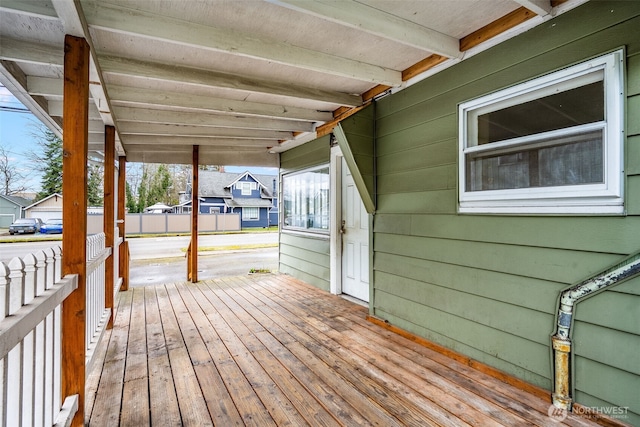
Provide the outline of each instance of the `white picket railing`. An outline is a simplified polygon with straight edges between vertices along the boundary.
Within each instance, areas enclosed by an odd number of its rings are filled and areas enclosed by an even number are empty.
[[[77,410],[77,395],[66,397],[63,406],[61,392],[61,305],[65,298],[78,287],[77,275],[69,275],[61,279],[61,264],[60,247],[55,247],[19,258],[12,259],[8,264],[0,263],[0,426],[52,426],[59,423],[63,425],[72,418]]]
[[[87,260],[86,273],[86,332],[85,336],[86,344],[86,372],[90,372],[96,347],[100,341],[111,312],[110,309],[105,308],[105,261],[111,253],[111,248],[105,248],[105,233],[98,233],[87,238],[86,247],[86,256]]]

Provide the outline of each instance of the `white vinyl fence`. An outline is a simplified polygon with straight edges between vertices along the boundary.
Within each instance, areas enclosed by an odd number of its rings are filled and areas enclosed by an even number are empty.
[[[50,426],[70,420],[77,410],[77,395],[68,397],[62,406],[61,387],[61,305],[65,298],[77,288],[77,275],[69,275],[61,280],[61,264],[60,247],[55,247],[19,258],[12,259],[7,265],[0,262],[0,426]]]
[[[0,262],[0,426],[23,426],[50,427],[56,425],[64,425],[72,419],[77,409],[77,396],[66,397],[62,405],[61,386],[61,304],[78,286],[77,275],[68,275],[61,279],[61,247],[54,247],[20,258],[14,258],[7,264]],[[96,346],[100,341],[110,314],[110,309],[105,309],[105,261],[111,252],[111,248],[105,248],[105,236],[103,232],[87,238],[86,305],[86,372],[90,371]]]
[[[111,253],[111,248],[105,248],[105,233],[100,233],[87,237],[86,250],[87,265],[86,270],[86,359],[87,373],[91,369],[95,349],[101,338],[110,315],[111,310],[105,308],[105,260]]]

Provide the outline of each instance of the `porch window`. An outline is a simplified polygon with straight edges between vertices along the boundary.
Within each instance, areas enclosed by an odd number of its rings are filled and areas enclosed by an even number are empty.
[[[622,171],[623,113],[623,51],[618,51],[586,62],[462,104],[459,108],[460,129],[459,196],[459,211],[463,213],[590,213],[613,214],[623,213]]]
[[[283,228],[328,233],[330,213],[329,196],[329,166],[323,166],[318,168],[308,169],[300,172],[283,175]]]
[[[259,220],[259,208],[257,207],[246,207],[242,208],[242,220],[245,221],[252,221]]]

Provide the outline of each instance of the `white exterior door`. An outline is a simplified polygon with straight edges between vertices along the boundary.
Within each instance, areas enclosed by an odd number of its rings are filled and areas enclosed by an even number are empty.
[[[346,163],[343,158],[342,163],[342,226],[341,230],[342,236],[342,293],[352,296],[365,302],[369,302],[369,218],[362,201]]]

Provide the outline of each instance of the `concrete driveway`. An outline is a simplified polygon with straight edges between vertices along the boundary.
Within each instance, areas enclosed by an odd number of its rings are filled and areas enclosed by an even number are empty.
[[[208,235],[198,236],[198,245],[200,249],[198,260],[198,278],[201,280],[229,276],[248,274],[251,269],[265,269],[276,272],[278,265],[278,232],[260,232],[254,233]],[[134,239],[129,239],[131,257],[129,286],[133,287],[187,281],[187,262],[184,251],[189,243],[189,236],[178,237],[161,237]]]

